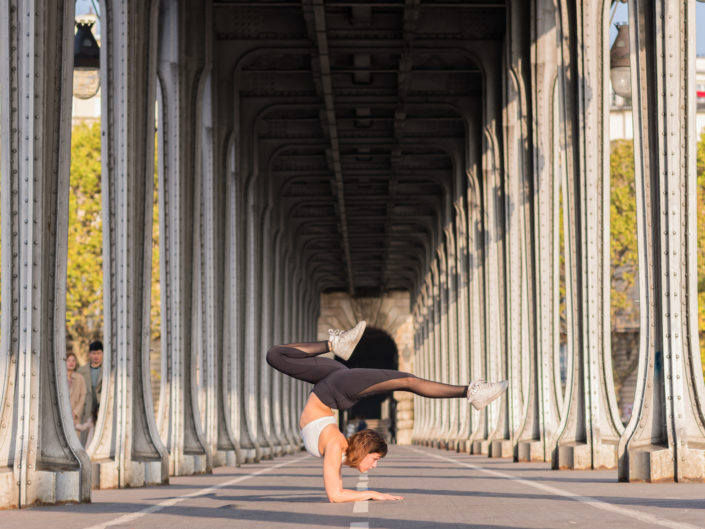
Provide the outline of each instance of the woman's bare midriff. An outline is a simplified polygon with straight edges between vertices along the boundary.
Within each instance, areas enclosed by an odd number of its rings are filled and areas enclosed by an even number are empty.
[[[334,416],[332,409],[324,403],[312,392],[309,397],[300,417],[300,429],[304,427],[311,422],[317,419],[328,416]],[[342,442],[347,444],[345,438],[335,424],[331,424],[322,429],[319,439],[319,452],[323,454],[328,443],[336,437],[340,437]]]

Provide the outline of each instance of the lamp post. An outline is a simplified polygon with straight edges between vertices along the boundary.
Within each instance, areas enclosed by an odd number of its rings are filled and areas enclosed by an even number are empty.
[[[613,89],[617,95],[626,99],[631,97],[630,49],[629,40],[629,28],[628,24],[616,24],[618,32],[617,36],[610,50],[610,77]]]
[[[100,87],[100,49],[93,35],[92,31],[93,21],[85,22],[77,21],[76,26],[77,30],[74,39],[74,59],[73,92],[74,96],[80,99],[88,99],[96,95]]]

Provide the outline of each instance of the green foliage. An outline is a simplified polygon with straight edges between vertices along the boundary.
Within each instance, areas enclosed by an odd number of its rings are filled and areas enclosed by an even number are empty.
[[[700,350],[704,376],[705,374],[705,130],[700,137],[697,146],[697,237],[698,241],[697,250],[698,294],[698,325],[700,341]]]
[[[157,136],[155,133],[154,181],[153,201],[152,252],[151,305],[150,315],[151,314],[150,334],[152,342],[159,340],[161,336],[160,329],[161,306],[160,289],[159,247],[159,219],[158,196],[158,165],[157,142]]]
[[[101,142],[100,122],[90,124],[80,124],[73,127],[72,136],[68,236],[67,303],[66,324],[67,342],[85,363],[89,341],[102,338],[103,314],[102,236],[101,195]]]
[[[620,327],[637,325],[639,321],[639,307],[634,301],[636,295],[635,291],[638,274],[638,261],[636,199],[633,146],[632,140],[616,140],[611,143],[610,164],[611,195],[610,204],[610,251],[612,284],[611,295],[611,320],[614,326]]]

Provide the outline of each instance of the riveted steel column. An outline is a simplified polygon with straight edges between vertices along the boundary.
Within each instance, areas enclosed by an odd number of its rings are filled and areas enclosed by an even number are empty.
[[[440,283],[439,256],[437,247],[436,255],[434,255],[431,265],[431,283],[430,287],[431,297],[430,301],[431,305],[430,322],[430,332],[429,336],[430,340],[430,369],[429,378],[432,380],[441,381],[442,377],[442,359],[439,352],[442,351],[441,339],[441,310],[442,304],[440,291],[441,287]],[[429,430],[429,439],[431,446],[436,446],[439,439],[438,435],[442,427],[442,400],[434,399],[430,403],[430,412],[432,419]]]
[[[414,363],[417,375],[423,378],[429,378],[427,357],[428,339],[428,312],[427,285],[423,284],[420,289],[417,297],[415,327],[415,359]],[[413,442],[416,444],[424,444],[427,436],[427,427],[429,415],[427,410],[428,400],[414,394],[414,427]]]
[[[412,315],[414,354],[414,360],[416,375],[424,378],[423,369],[421,365],[421,335],[420,314],[421,310],[420,301],[420,295],[417,291],[412,308]],[[414,411],[414,418],[411,435],[411,443],[417,445],[420,433],[420,411],[418,405],[418,400],[414,394],[412,396]]]
[[[471,379],[477,380],[483,378],[485,373],[484,359],[485,355],[486,330],[484,309],[485,303],[485,293],[483,277],[484,271],[484,257],[485,251],[483,229],[483,204],[481,187],[478,181],[476,171],[472,170],[468,172],[468,236],[469,258],[468,266],[469,274],[469,297],[470,335],[471,339],[470,348],[470,371]],[[471,434],[466,444],[465,451],[471,452],[476,440],[480,441],[486,437],[487,433],[486,421],[483,420],[482,413],[470,408]]]
[[[284,265],[282,243],[284,236],[282,230],[278,229],[273,241],[272,264],[272,311],[270,316],[272,327],[272,334],[264,349],[276,344],[283,343],[284,294],[283,287]],[[285,400],[284,374],[265,365],[265,369],[269,370],[272,390],[272,402],[271,411],[273,430],[273,435],[280,447],[280,453],[287,454],[292,453],[292,447],[287,433],[288,429],[286,409],[288,404]]]
[[[291,322],[293,310],[292,303],[292,286],[291,267],[287,265],[291,263],[292,253],[289,247],[288,239],[284,241],[285,245],[282,264],[282,280],[280,288],[283,301],[283,309],[280,315],[282,322],[282,336],[281,343],[288,343],[295,342],[295,338],[292,337]],[[295,450],[300,443],[298,418],[294,407],[293,394],[296,381],[288,376],[283,376],[282,391],[284,407],[283,411],[284,415],[284,421],[286,434],[291,450]]]
[[[693,1],[630,1],[633,101],[637,117],[634,142],[636,159],[641,317],[641,332],[638,380],[633,412],[620,443],[619,480],[676,481],[705,481],[705,396],[699,352],[697,323],[696,250],[695,93],[695,9]]]
[[[198,9],[187,9],[189,2],[174,0],[160,3],[159,50],[158,73],[162,88],[161,145],[163,169],[160,173],[159,188],[163,196],[163,205],[160,209],[161,233],[163,237],[161,241],[164,271],[162,287],[163,311],[162,339],[165,343],[168,410],[161,434],[170,453],[169,474],[182,475],[209,469],[209,465],[197,402],[197,392],[195,374],[196,342],[201,336],[194,336],[192,328],[194,306],[193,299],[193,269],[198,253],[194,245],[194,232],[197,225],[194,217],[196,180],[201,176],[195,169],[196,128],[192,125],[198,122],[195,92],[203,66],[203,58],[199,53],[202,42],[202,28],[196,16]],[[191,49],[186,61],[184,49],[187,45]]]
[[[449,339],[449,292],[446,242],[442,230],[439,235],[440,244],[437,250],[438,272],[438,291],[439,297],[438,301],[439,311],[438,347],[435,354],[439,367],[439,376],[435,380],[445,383],[450,383],[450,377],[449,366],[450,362]],[[440,411],[438,428],[435,433],[438,446],[445,449],[447,438],[450,434],[449,399],[439,399]]]
[[[433,296],[432,275],[430,269],[426,276],[426,281],[423,288],[424,292],[423,302],[424,306],[423,334],[422,363],[424,367],[424,372],[423,377],[432,380],[434,376],[434,366],[433,361],[435,348],[433,335],[434,315],[434,307],[435,297]],[[427,445],[431,443],[431,437],[433,432],[435,404],[431,400],[418,397],[421,406],[424,411],[424,414],[422,442]]]
[[[235,141],[231,151],[232,174],[228,176],[227,184],[229,188],[226,206],[230,231],[228,242],[231,246],[230,264],[231,284],[229,293],[232,313],[229,319],[231,323],[229,329],[232,351],[233,390],[231,396],[231,412],[233,431],[239,445],[241,462],[254,462],[256,458],[255,447],[251,440],[245,420],[246,395],[245,390],[244,327],[245,273],[244,261],[246,252],[243,215],[244,201],[242,187],[239,176],[238,158],[240,154],[238,145]]]
[[[223,375],[223,399],[226,404],[224,411],[224,418],[234,443],[236,461],[238,465],[243,462],[245,455],[241,449],[242,432],[241,423],[242,389],[241,376],[239,330],[238,326],[240,313],[239,304],[239,258],[241,251],[239,244],[237,215],[239,211],[236,172],[236,155],[235,144],[231,141],[228,146],[225,157],[225,191],[224,212],[225,220],[224,307],[223,350],[225,371]]]
[[[553,92],[557,70],[557,36],[555,6],[553,0],[538,0],[532,14],[532,38],[534,42],[531,54],[532,71],[531,78],[533,89],[531,95],[531,106],[533,114],[533,171],[534,175],[533,232],[535,283],[535,294],[532,308],[536,316],[535,333],[535,352],[529,394],[528,413],[519,436],[517,458],[521,461],[550,461],[554,446],[560,414],[555,388],[554,363],[558,340],[556,323],[559,317],[557,310],[557,285],[555,261],[558,250],[554,233],[554,184],[550,161],[552,157],[552,124]]]
[[[262,247],[261,267],[262,271],[262,302],[261,335],[260,346],[257,351],[260,368],[260,414],[264,435],[272,448],[272,455],[282,455],[282,443],[277,434],[272,410],[274,402],[273,369],[265,362],[265,352],[272,344],[273,325],[277,316],[274,311],[274,278],[276,263],[272,260],[273,228],[272,209],[269,205],[273,200],[270,195],[266,200],[261,227]]]
[[[245,418],[249,433],[254,443],[257,459],[272,457],[273,448],[266,437],[262,421],[260,401],[263,397],[262,388],[263,355],[261,351],[261,320],[267,316],[262,314],[262,246],[264,242],[260,230],[263,219],[263,208],[261,200],[260,180],[253,178],[247,182],[247,198],[246,217],[242,219],[246,226],[246,261],[245,320],[244,354],[245,362]]]
[[[501,165],[499,161],[499,146],[493,130],[494,125],[492,121],[484,130],[483,179],[484,242],[485,246],[484,273],[486,294],[484,308],[486,312],[486,339],[484,355],[484,379],[495,381],[502,378],[504,352],[502,329],[502,315],[504,311],[504,302],[502,298],[503,262],[503,245],[501,241],[504,232],[503,225],[501,178]],[[505,417],[501,406],[501,399],[489,404],[483,411],[488,436],[476,440],[473,446],[473,453],[490,454],[490,445],[494,437],[498,422]],[[489,108],[493,106],[488,102]]]
[[[154,149],[154,111],[156,72],[158,2],[131,3],[108,6],[103,17],[104,37],[101,48],[103,98],[102,143],[102,161],[104,313],[105,317],[103,387],[100,410],[93,440],[88,448],[91,458],[100,462],[94,466],[94,484],[102,488],[137,486],[168,481],[167,453],[159,437],[154,417],[149,370],[149,349]]]
[[[586,2],[577,7],[576,19],[580,25],[574,29],[566,21],[569,9],[565,6],[562,27],[563,34],[572,34],[577,43],[575,65],[579,87],[577,105],[571,96],[564,97],[565,116],[577,112],[580,117],[574,147],[579,155],[574,171],[569,171],[573,164],[568,156],[568,178],[576,181],[568,183],[567,211],[571,222],[575,222],[577,230],[569,230],[569,240],[575,235],[577,244],[565,247],[571,264],[576,261],[578,290],[573,297],[578,303],[574,321],[572,346],[573,368],[566,385],[566,409],[561,422],[557,449],[553,459],[553,468],[613,468],[617,462],[617,444],[623,429],[616,405],[611,362],[609,316],[609,273],[609,214],[609,160],[607,100],[609,94],[607,61],[602,58],[607,55],[607,33],[608,7],[599,2]],[[570,79],[572,72],[568,39],[564,38],[564,61],[568,75],[559,76],[559,82],[565,82],[563,93],[572,94]],[[573,277],[573,271],[567,270],[567,277]],[[575,207],[576,215],[570,214]]]
[[[2,113],[0,126],[2,191],[2,329],[0,347],[0,463],[0,508],[28,506],[37,503],[90,501],[90,463],[74,432],[65,365],[65,324],[66,274],[69,186],[73,18],[72,2],[13,1],[4,2],[0,8],[0,89]]]
[[[206,373],[204,377],[207,381],[205,396],[205,418],[204,429],[206,445],[214,466],[226,464],[227,453],[235,451],[235,444],[229,421],[226,403],[229,392],[225,386],[230,377],[224,377],[226,365],[223,328],[231,323],[223,320],[225,297],[224,283],[225,245],[221,243],[226,229],[224,211],[225,179],[222,173],[216,172],[213,121],[215,109],[213,98],[212,73],[204,73],[201,94],[201,117],[202,125],[199,151],[202,189],[200,193],[201,201],[200,227],[201,295],[200,305],[203,319],[201,341],[205,358]]]
[[[505,245],[506,291],[505,289],[506,318],[507,373],[510,384],[504,406],[504,410],[507,419],[506,432],[492,444],[492,455],[500,457],[514,457],[516,436],[526,412],[525,402],[522,396],[523,369],[529,366],[529,353],[528,344],[522,339],[525,335],[524,328],[529,323],[525,300],[525,294],[527,279],[524,268],[526,241],[525,217],[528,206],[525,190],[525,151],[523,147],[525,128],[525,122],[515,73],[510,68],[506,81],[506,104],[504,112],[506,189],[504,214],[506,228]]]
[[[445,230],[447,249],[447,267],[448,299],[447,307],[448,315],[448,349],[447,353],[449,362],[448,379],[450,384],[461,384],[459,371],[458,330],[458,276],[454,219],[451,215],[448,225]],[[456,442],[460,426],[460,409],[465,410],[468,402],[457,399],[449,399],[449,411],[447,436],[445,442],[447,448],[456,450]],[[451,213],[455,211],[451,208]]]
[[[471,352],[470,339],[469,299],[468,244],[465,175],[460,174],[459,192],[454,204],[455,214],[457,278],[457,324],[458,372],[460,385],[470,383],[470,358]],[[459,428],[455,446],[456,450],[465,450],[467,440],[471,432],[470,415],[470,406],[464,403],[459,408]]]

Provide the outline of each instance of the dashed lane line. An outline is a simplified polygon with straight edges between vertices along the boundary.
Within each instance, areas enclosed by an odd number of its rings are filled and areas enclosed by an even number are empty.
[[[551,486],[524,479],[508,474],[461,461],[411,447],[410,450],[428,456],[468,468],[493,476],[514,481],[554,495],[561,496],[589,505],[595,508],[632,518],[643,522],[673,529],[703,529],[702,527],[683,522],[678,522],[604,502],[593,497],[585,496]]]
[[[174,498],[170,498],[136,512],[124,515],[114,519],[87,527],[86,529],[104,529],[111,526],[118,525],[127,524],[137,519],[159,511],[188,499],[209,494],[220,489],[266,473],[300,461],[310,456],[304,455],[298,458],[261,469],[255,472],[206,488]]]
[[[353,509],[353,513],[368,513],[369,503],[368,499],[363,501],[358,501],[354,502]],[[365,474],[361,474],[358,479],[357,488],[358,491],[369,490],[369,477]],[[369,527],[369,522],[351,522],[351,529],[361,527]],[[366,525],[361,526],[360,523],[364,523]]]

